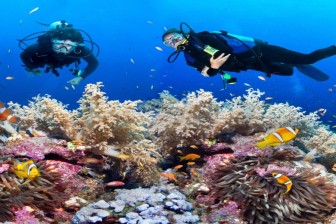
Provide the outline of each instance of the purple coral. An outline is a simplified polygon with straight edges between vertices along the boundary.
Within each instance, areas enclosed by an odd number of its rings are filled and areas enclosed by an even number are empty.
[[[13,142],[5,147],[0,147],[0,149],[4,155],[22,156],[31,158],[36,161],[44,159],[47,154],[53,154],[58,155],[63,158],[71,160],[72,159],[81,159],[84,155],[84,151],[80,150],[72,151],[71,149],[67,148],[67,144],[65,140],[61,140],[53,139],[45,137],[36,137]]]

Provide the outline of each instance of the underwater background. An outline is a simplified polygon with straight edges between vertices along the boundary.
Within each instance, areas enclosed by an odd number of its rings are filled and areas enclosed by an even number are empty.
[[[324,107],[328,111],[321,119],[333,127],[336,123],[335,95],[336,91],[336,57],[327,58],[314,65],[331,76],[326,82],[318,82],[307,77],[297,71],[290,77],[273,76],[263,81],[257,77],[263,72],[250,71],[230,74],[238,78],[238,84],[229,86],[224,92],[220,76],[205,78],[192,68],[186,65],[183,56],[179,57],[175,63],[169,64],[166,59],[173,51],[162,44],[161,37],[166,28],[179,27],[181,22],[186,22],[197,32],[208,30],[225,30],[232,33],[257,38],[279,46],[305,53],[336,43],[334,1],[328,0],[315,1],[309,0],[300,2],[288,0],[281,1],[269,0],[254,1],[250,0],[238,0],[234,1],[220,0],[196,1],[186,0],[182,1],[164,0],[159,1],[149,0],[144,1],[74,0],[43,1],[35,0],[20,1],[14,0],[2,0],[0,4],[2,21],[1,25],[0,66],[0,83],[1,101],[6,102],[11,101],[26,105],[37,94],[49,94],[54,98],[68,105],[70,109],[78,107],[77,101],[83,93],[86,84],[100,81],[104,83],[104,90],[111,100],[145,100],[158,98],[160,92],[167,90],[178,98],[182,98],[186,93],[200,89],[213,92],[215,97],[220,100],[230,99],[234,96],[241,95],[249,88],[259,89],[264,92],[266,97],[274,97],[269,103],[287,102],[292,105],[302,107],[303,111],[312,112]],[[62,70],[59,78],[50,73],[34,77],[26,73],[19,56],[22,50],[18,46],[18,40],[32,33],[48,29],[36,22],[48,24],[59,20],[64,20],[87,32],[100,47],[98,59],[100,63],[98,69],[74,89],[65,83],[73,77],[69,70],[71,66]],[[28,13],[36,7],[40,7],[36,12]],[[14,76],[13,80],[7,80],[6,76]],[[157,50],[159,46],[163,51]]]
[[[313,65],[330,75],[330,79],[319,83],[296,71],[292,77],[273,76],[267,79],[262,72],[250,71],[230,74],[238,79],[238,83],[225,89],[220,76],[205,78],[186,64],[182,55],[172,65],[166,61],[173,50],[162,45],[162,33],[185,22],[197,32],[204,31],[225,30],[235,34],[257,38],[279,46],[305,53],[336,44],[334,2],[327,0],[285,1],[263,0],[154,1],[70,0],[47,1],[35,0],[2,0],[0,4],[2,24],[0,51],[0,223],[52,223],[75,224],[90,223],[225,224],[249,224],[336,223],[336,114],[335,105],[336,83],[336,57],[330,57]],[[70,71],[71,65],[62,69],[58,78],[53,73],[36,76],[27,73],[22,66],[20,40],[37,36],[47,30],[47,24],[63,19],[88,34],[100,47],[93,52],[98,54],[99,65],[97,70],[77,86],[66,84],[73,76]],[[37,40],[33,38],[25,43],[32,44]]]

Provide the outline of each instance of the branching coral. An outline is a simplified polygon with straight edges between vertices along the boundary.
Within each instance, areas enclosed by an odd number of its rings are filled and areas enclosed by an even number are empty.
[[[213,188],[214,193],[220,201],[230,199],[236,202],[241,207],[243,215],[248,223],[303,223],[321,221],[329,215],[336,204],[336,187],[329,176],[321,175],[319,170],[310,167],[302,168],[290,176],[291,168],[284,169],[283,165],[291,166],[295,169],[295,164],[290,162],[293,158],[287,151],[277,151],[261,157],[241,157],[232,161],[231,165],[225,166],[219,166],[209,180]],[[270,172],[274,172],[274,167],[267,170],[273,164],[278,166],[278,172],[281,172],[289,176],[293,183],[292,190],[285,195],[281,195],[284,191],[284,186],[276,183]],[[260,176],[260,168],[267,169],[266,173]]]
[[[223,103],[216,102],[216,100],[210,92],[206,92],[203,90],[198,90],[197,94],[193,92],[188,94],[185,100],[180,101],[173,103],[167,100],[163,100],[162,110],[157,115],[153,124],[150,130],[153,133],[158,137],[156,142],[160,147],[165,148],[179,146],[183,146],[194,143],[195,139],[199,139],[209,137],[212,133],[211,125],[215,123],[220,107]]]
[[[106,147],[111,144],[120,146],[119,149],[134,140],[141,140],[147,137],[147,129],[148,124],[151,120],[151,115],[150,111],[145,113],[137,111],[137,104],[141,101],[127,101],[121,104],[118,100],[113,101],[109,101],[104,92],[101,91],[102,83],[95,84],[87,84],[83,97],[79,100],[80,106],[77,110],[67,110],[67,106],[54,99],[51,99],[49,95],[35,97],[27,106],[20,107],[20,105],[10,102],[10,106],[18,116],[22,117],[22,129],[25,130],[32,127],[38,130],[42,130],[48,133],[50,137],[56,136],[74,140],[83,140],[85,143],[93,148],[98,148],[103,152]]]
[[[123,150],[126,154],[132,155],[132,157],[124,162],[123,166],[127,167],[131,167],[136,165],[136,169],[132,173],[132,178],[143,186],[150,186],[154,184],[159,182],[161,169],[160,170],[155,161],[160,160],[163,156],[159,154],[155,145],[151,141],[147,140],[143,140],[135,144],[131,145]]]
[[[227,132],[235,132],[243,134],[249,134],[254,132],[259,131],[264,129],[263,115],[265,111],[264,102],[260,101],[260,97],[265,94],[258,90],[248,89],[246,95],[240,96],[234,98],[230,101],[225,101],[224,108],[219,115],[217,121],[214,125],[214,133]]]
[[[336,152],[336,134],[326,129],[325,127],[321,126],[315,130],[315,135],[311,137],[312,136],[306,136],[302,137],[301,141],[304,143],[305,147],[309,149],[309,151],[315,149],[323,155],[330,154],[335,154]]]
[[[31,100],[27,106],[20,107],[20,105],[15,103],[9,103],[10,106],[21,119],[21,128],[25,130],[32,127],[38,130],[42,130],[47,132],[52,136],[60,136],[64,135],[76,139],[78,130],[75,123],[75,119],[77,115],[77,111],[73,110],[67,110],[67,105],[65,105],[59,101],[50,97],[50,95],[46,95],[42,96],[38,95],[39,96],[34,97],[32,102]]]
[[[193,144],[196,139],[201,139],[207,137],[213,137],[220,133],[227,133],[231,132],[238,133],[245,135],[278,128],[284,126],[290,126],[305,130],[305,134],[312,136],[319,123],[317,121],[318,117],[316,113],[305,114],[299,107],[290,106],[287,104],[274,104],[266,106],[265,102],[260,99],[264,93],[258,90],[248,89],[246,95],[236,97],[229,101],[224,102],[217,102],[212,93],[201,90],[196,93],[189,93],[185,99],[181,101],[171,100],[167,97],[163,100],[162,107],[155,119],[150,130],[157,138],[156,142],[163,148],[166,148]]]
[[[96,85],[92,84],[87,84],[83,97],[79,100],[80,106],[78,110],[80,115],[78,118],[78,123],[81,128],[79,133],[86,142],[91,145],[100,144],[104,142],[108,145],[113,144],[126,145],[133,140],[141,140],[145,138],[146,128],[151,119],[151,113],[143,113],[136,110],[137,104],[141,101],[128,101],[121,103],[118,101],[109,101],[104,92],[101,91],[102,83],[97,83]]]

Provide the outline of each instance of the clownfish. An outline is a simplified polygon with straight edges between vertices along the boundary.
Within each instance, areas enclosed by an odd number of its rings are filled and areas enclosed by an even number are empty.
[[[26,179],[32,180],[36,178],[37,177],[41,176],[41,175],[33,160],[28,160],[28,161],[21,163],[16,164],[14,167],[14,172],[16,176],[22,179],[28,178]]]
[[[276,180],[279,184],[281,184],[285,185],[287,189],[286,190],[285,192],[280,195],[283,195],[287,193],[291,190],[292,186],[293,185],[291,179],[286,176],[282,174],[275,172],[273,172],[272,175]]]
[[[275,132],[271,133],[265,137],[263,141],[257,143],[256,146],[257,147],[261,149],[267,146],[277,146],[282,144],[283,143],[287,143],[295,138],[299,130],[298,129],[294,129],[290,127],[284,127],[277,129]]]
[[[5,104],[2,102],[0,102],[0,120],[3,121],[8,121],[10,123],[17,124],[19,122],[19,118],[16,116],[12,115],[13,113],[14,112],[10,109],[5,107]]]

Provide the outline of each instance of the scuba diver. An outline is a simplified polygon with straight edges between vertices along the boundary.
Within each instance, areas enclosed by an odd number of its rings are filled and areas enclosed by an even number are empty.
[[[305,54],[293,51],[277,46],[268,44],[267,42],[253,38],[232,34],[225,31],[219,31],[211,32],[205,31],[196,33],[191,29],[189,25],[181,22],[180,29],[170,29],[163,33],[162,40],[164,45],[174,48],[175,50],[168,58],[168,62],[171,63],[175,61],[180,53],[183,52],[188,65],[197,69],[202,75],[207,77],[216,75],[217,73],[222,74],[222,78],[225,83],[225,89],[227,84],[233,84],[237,82],[236,78],[232,78],[226,71],[236,72],[245,71],[250,69],[264,72],[268,78],[272,74],[285,76],[289,76],[293,74],[293,68],[295,67],[304,74],[318,81],[323,81],[328,80],[329,76],[316,68],[310,65],[320,60],[331,56],[336,55],[336,45],[314,51],[308,54]],[[188,30],[184,31],[182,26],[187,26]]]
[[[23,51],[20,56],[26,70],[26,71],[31,72],[36,75],[43,75],[39,68],[43,68],[45,73],[51,72],[57,76],[59,76],[57,69],[74,63],[75,67],[70,70],[76,77],[67,82],[72,85],[77,85],[84,79],[94,72],[98,65],[98,61],[96,57],[93,53],[93,46],[97,47],[99,54],[99,49],[98,45],[94,43],[89,35],[82,30],[76,29],[70,24],[69,24],[63,20],[52,23],[51,25],[46,24],[42,24],[50,27],[48,30],[34,33],[26,37],[19,41],[19,46]],[[91,45],[91,49],[84,44],[84,39],[81,32],[85,34],[89,37],[89,42]],[[87,62],[87,66],[83,70],[79,69],[79,65],[82,58]],[[25,41],[37,39],[37,43],[28,46]],[[20,45],[24,44],[25,48]]]

